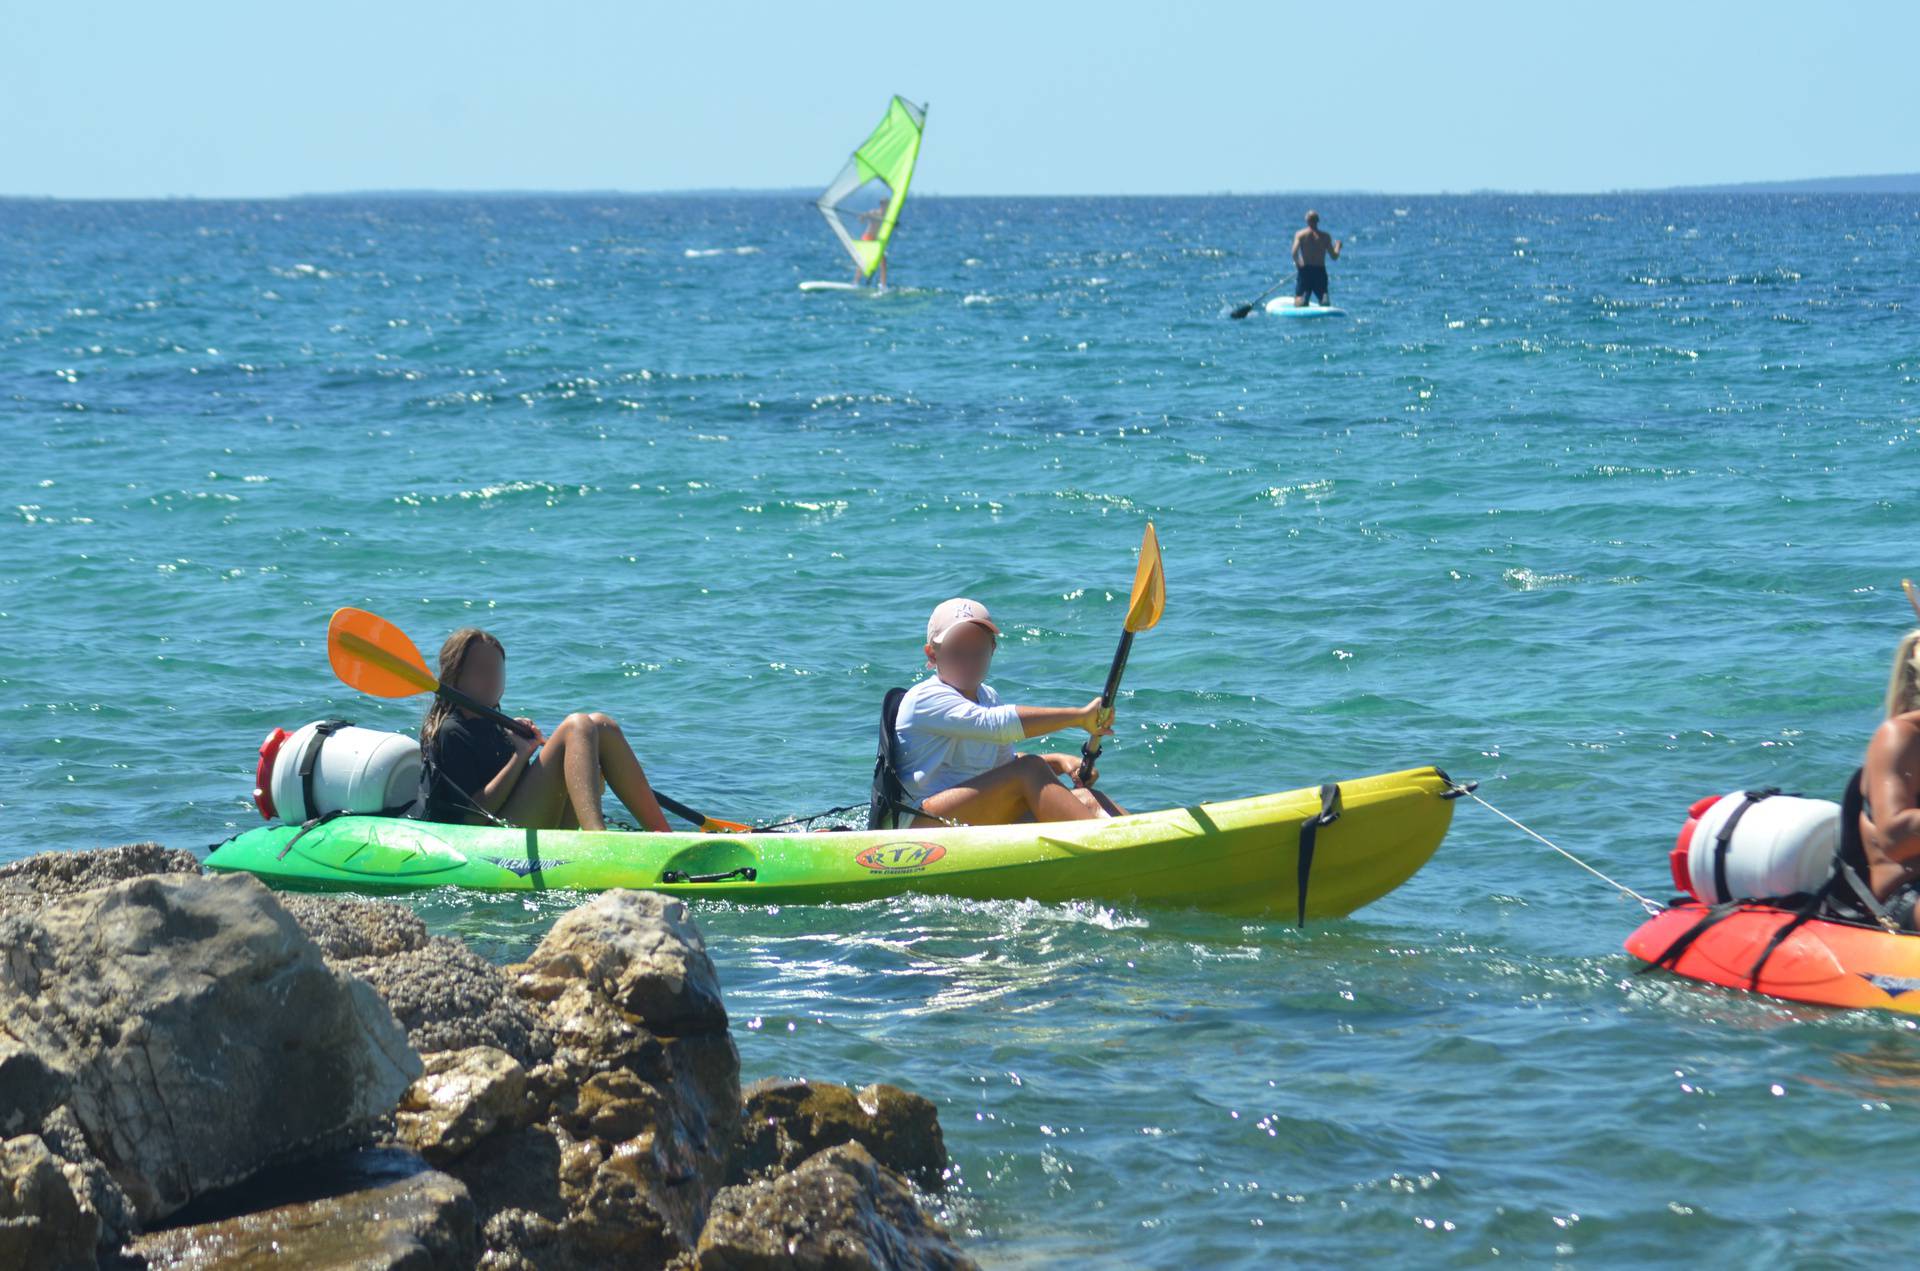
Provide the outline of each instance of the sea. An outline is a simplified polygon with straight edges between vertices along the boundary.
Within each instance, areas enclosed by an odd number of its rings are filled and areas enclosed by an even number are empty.
[[[885,293],[801,293],[800,281],[851,277],[843,252],[804,197],[450,196],[139,202],[0,200],[0,860],[149,839],[201,852],[260,820],[249,799],[262,736],[329,715],[407,731],[423,704],[358,696],[329,672],[324,629],[337,605],[378,611],[431,653],[454,627],[485,625],[508,649],[507,707],[549,725],[577,708],[614,714],[660,788],[717,815],[757,822],[865,802],[881,694],[922,674],[926,615],[949,595],[979,599],[1006,629],[990,677],[1005,700],[1078,706],[1098,691],[1122,626],[1140,535],[1151,520],[1165,552],[1166,617],[1134,643],[1101,782],[1124,805],[1168,807],[1436,763],[1540,838],[1465,800],[1435,858],[1403,887],[1346,919],[1308,926],[1140,906],[907,899],[840,907],[698,906],[729,1002],[745,1075],[897,1082],[937,1102],[957,1175],[938,1207],[984,1265],[1174,1268],[1297,1265],[1854,1265],[1912,1257],[1920,1204],[1904,1166],[1920,1127],[1920,1039],[1909,1016],[1818,1010],[1642,972],[1621,942],[1672,887],[1665,855],[1696,798],[1764,785],[1835,798],[1878,721],[1894,643],[1916,621],[1898,582],[1920,572],[1920,196],[1319,197],[1338,317],[1229,316],[1279,280],[1305,198],[916,198],[904,211]],[[442,894],[405,901],[501,962],[523,956],[578,897]]]

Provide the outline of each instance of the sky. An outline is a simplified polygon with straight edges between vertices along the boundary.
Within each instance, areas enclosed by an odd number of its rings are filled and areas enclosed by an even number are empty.
[[[240,197],[383,189],[632,190],[824,187],[896,92],[931,107],[916,189],[941,194],[1115,194],[1357,190],[1415,193],[1485,189],[1577,191],[1920,171],[1913,52],[1920,43],[1920,0],[1801,3],[1748,0],[1301,3],[1192,0],[929,4],[610,0],[329,0],[306,4],[181,0],[163,5],[95,0],[0,0],[0,194],[76,197]]]

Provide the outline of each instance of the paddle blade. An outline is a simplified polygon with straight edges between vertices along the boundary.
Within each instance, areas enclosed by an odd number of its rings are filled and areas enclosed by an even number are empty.
[[[331,666],[342,682],[359,691],[386,698],[402,698],[439,689],[439,684],[415,646],[403,631],[372,612],[344,606],[333,613],[328,630],[328,653]]]
[[[1125,628],[1129,632],[1136,633],[1150,629],[1160,621],[1166,605],[1165,584],[1160,551],[1154,526],[1149,521],[1144,532]]]
[[[1917,617],[1920,617],[1920,592],[1916,592],[1915,584],[1909,579],[1902,579],[1902,587]]]
[[[1254,307],[1252,304],[1244,304],[1233,309],[1229,314],[1230,319],[1239,320],[1246,318],[1252,311]]]

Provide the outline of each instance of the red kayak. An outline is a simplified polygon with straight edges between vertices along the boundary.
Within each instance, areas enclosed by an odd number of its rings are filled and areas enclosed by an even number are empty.
[[[1720,986],[1758,992],[1793,1001],[1844,1008],[1876,1008],[1920,1015],[1920,934],[1894,933],[1876,926],[1823,919],[1804,920],[1767,956],[1755,980],[1752,971],[1776,936],[1795,919],[1795,911],[1762,902],[1747,902],[1701,931],[1669,966],[1680,975]],[[1646,921],[1625,941],[1627,951],[1643,961],[1655,964],[1708,914],[1707,906],[1696,902],[1677,905]]]

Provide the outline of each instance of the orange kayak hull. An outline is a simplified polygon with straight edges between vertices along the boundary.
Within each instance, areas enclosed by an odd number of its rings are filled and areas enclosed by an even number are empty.
[[[1750,978],[1752,967],[1781,928],[1794,919],[1791,911],[1755,902],[1742,907],[1695,938],[1671,969],[1680,975],[1703,982],[1799,1002],[1844,1008],[1870,1008],[1920,1015],[1920,934],[1894,933],[1875,927],[1823,920],[1808,920],[1787,937],[1768,959],[1756,982]],[[1648,920],[1625,941],[1625,950],[1645,962],[1653,963],[1704,916],[1707,907],[1696,902],[1675,906]]]

